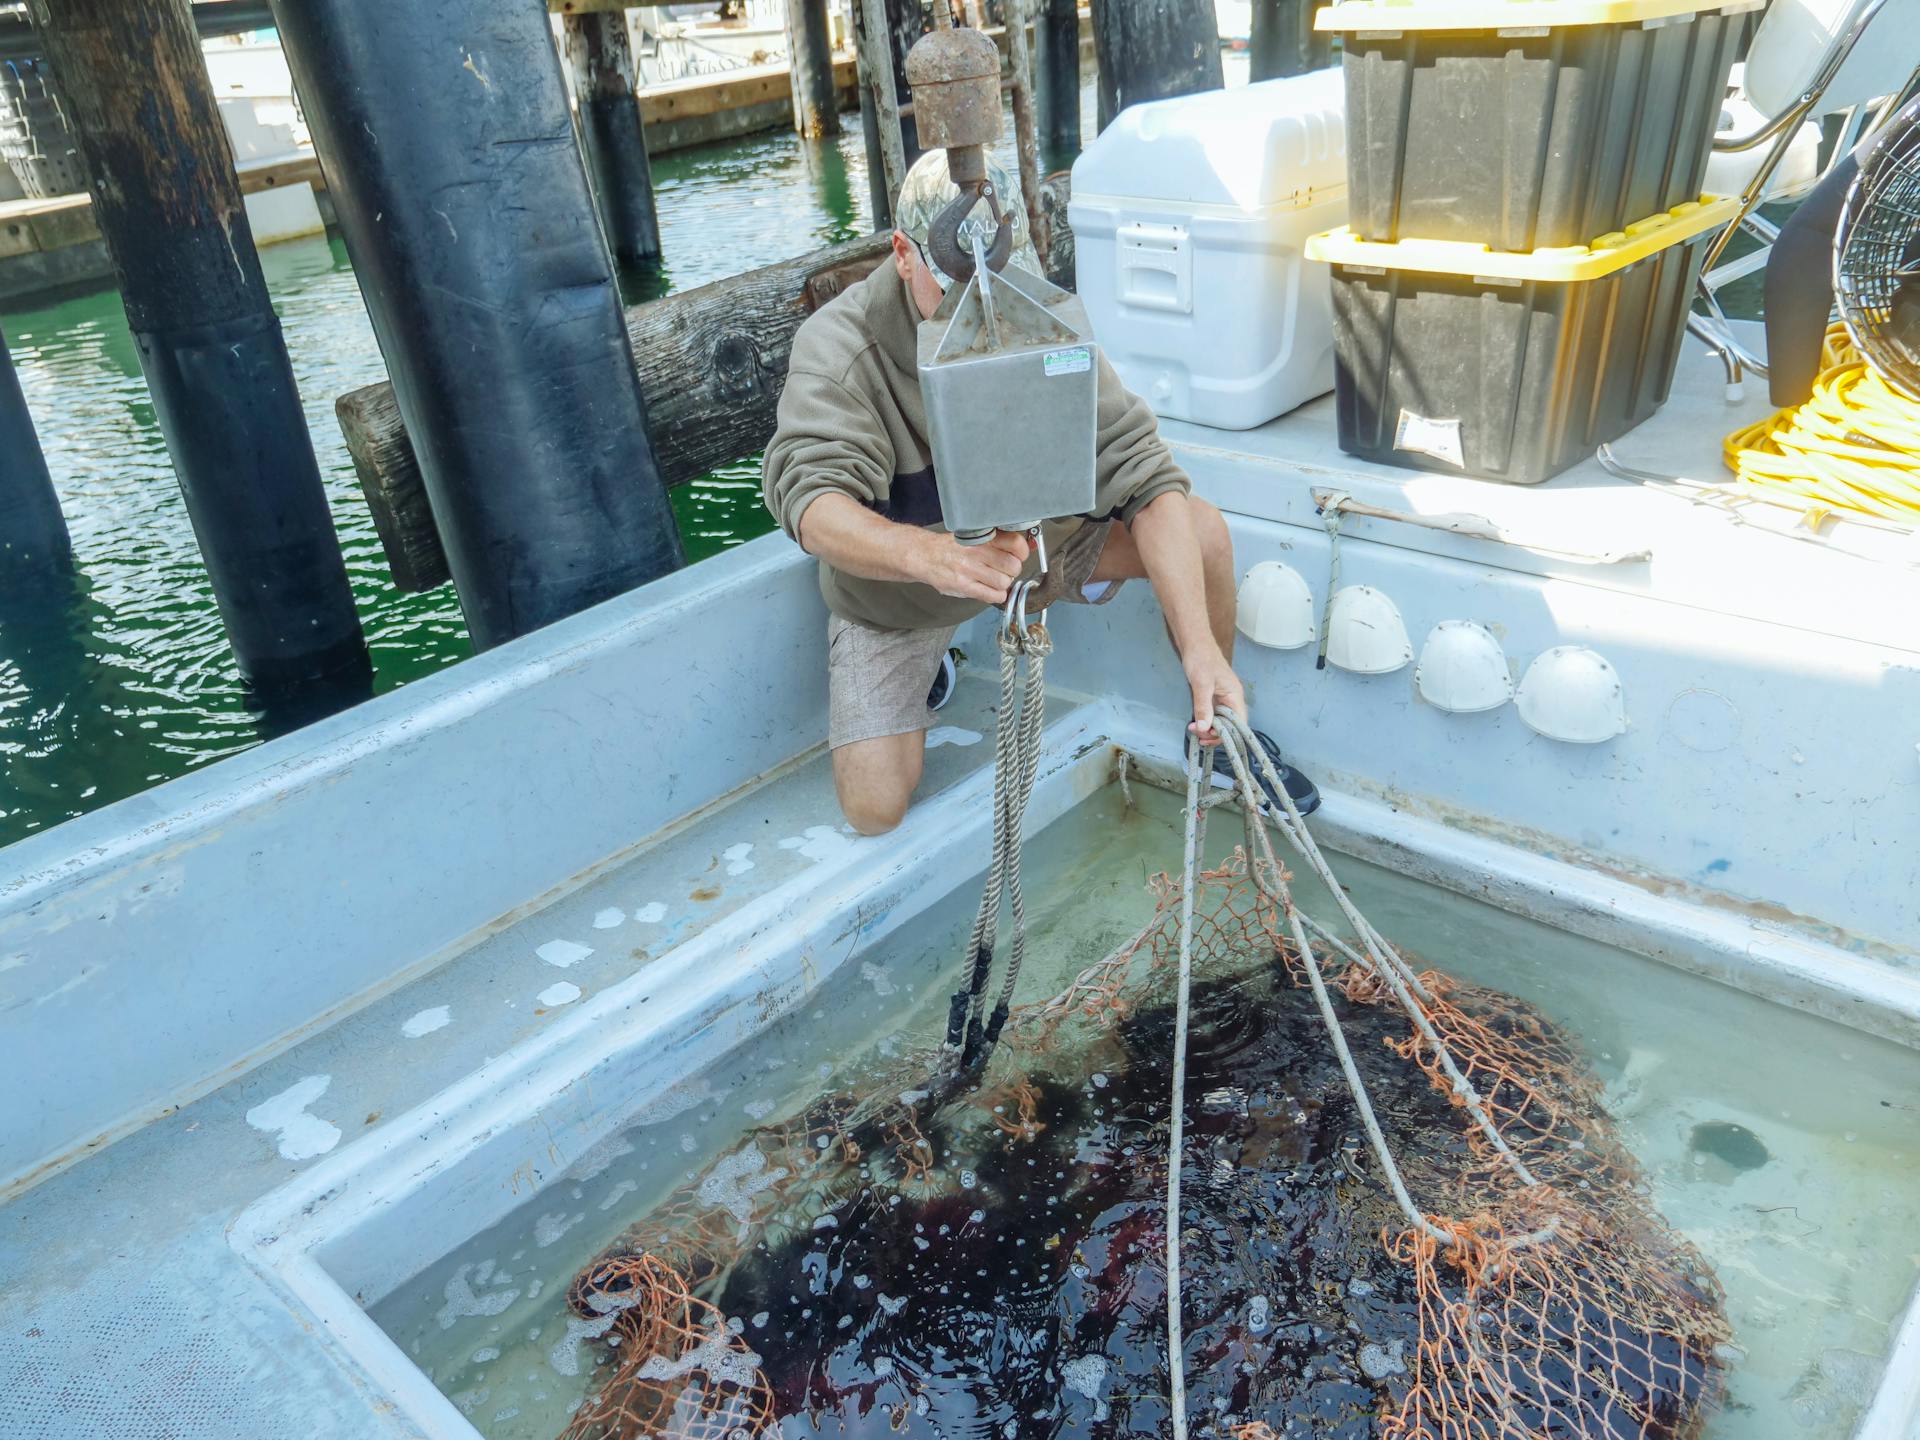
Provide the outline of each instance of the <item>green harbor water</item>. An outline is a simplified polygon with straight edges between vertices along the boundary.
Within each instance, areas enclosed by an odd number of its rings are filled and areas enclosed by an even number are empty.
[[[299,715],[265,716],[247,707],[116,291],[104,289],[55,304],[9,307],[0,317],[70,527],[77,559],[78,583],[23,612],[0,613],[0,847],[247,748],[300,721]],[[338,395],[385,378],[384,366],[341,240],[319,237],[265,247],[260,259],[283,326],[373,663],[376,695],[472,654],[453,588],[410,596],[394,589],[332,409]],[[868,234],[871,224],[867,170],[857,115],[848,113],[839,138],[813,142],[780,129],[655,157],[653,168],[665,266],[623,289],[630,305]],[[673,505],[689,561],[699,561],[768,532],[773,524],[760,502],[757,453],[674,489]],[[1090,79],[1081,92],[1083,134],[1095,134],[1095,92]],[[1014,167],[1009,110],[998,158]],[[1228,57],[1229,84],[1245,83],[1245,61]],[[1071,155],[1043,155],[1049,167],[1071,164]]]
[[[0,847],[250,747],[301,718],[264,716],[246,704],[116,291],[105,289],[55,304],[12,308],[0,316],[72,534],[79,569],[75,585],[24,610],[0,611]],[[342,242],[318,237],[266,247],[260,256],[283,326],[375,669],[374,691],[381,694],[466,657],[472,650],[453,588],[412,596],[395,591],[332,410],[338,395],[384,378],[383,364]],[[867,233],[871,221],[866,165],[856,116],[837,140],[817,143],[780,130],[656,157],[654,169],[666,267],[626,294],[629,303],[705,283]],[[758,456],[748,456],[674,490],[674,509],[690,561],[707,558],[772,528],[758,497]],[[1758,276],[1722,296],[1733,314],[1758,313]],[[1082,134],[1096,133],[1094,85],[1082,90]],[[1227,84],[1246,83],[1245,56],[1227,56]],[[1046,155],[1048,168],[1071,163],[1068,155]],[[1010,137],[999,156],[1011,169]]]
[[[0,845],[259,743],[271,723],[247,708],[116,291],[0,315],[73,536],[80,576],[72,594],[49,594],[30,613],[0,613]],[[341,241],[316,237],[263,248],[262,262],[285,332],[375,668],[375,692],[386,692],[467,656],[471,649],[452,586],[413,596],[394,590],[332,409],[336,396],[384,377],[384,366]],[[870,218],[865,163],[856,122],[835,142],[806,142],[784,131],[657,157],[655,171],[666,268],[631,300],[694,286],[866,233]],[[763,533],[772,525],[759,502],[757,457],[748,457],[674,490],[674,508],[690,559],[704,558]]]

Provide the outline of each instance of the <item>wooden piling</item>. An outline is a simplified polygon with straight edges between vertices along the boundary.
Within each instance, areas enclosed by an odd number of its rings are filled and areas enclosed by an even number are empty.
[[[17,585],[71,569],[71,539],[4,336],[0,333],[0,595],[16,589]]]
[[[1038,152],[1031,49],[1028,42],[1028,0],[1003,0],[1008,45],[1017,160],[1021,192],[1029,223],[1029,233],[1042,267],[1046,266],[1049,249],[1049,234],[1039,195],[1041,175]]]
[[[1214,0],[1092,0],[1092,20],[1098,69],[1100,126],[1104,127],[1121,110],[1130,104],[1221,88],[1224,84]]]
[[[661,258],[660,235],[642,116],[633,88],[635,70],[625,12],[616,10],[565,14],[562,21],[566,53],[571,68],[583,153],[590,176],[595,206],[610,251],[621,266],[643,269],[656,266]]]
[[[1081,148],[1081,90],[1079,22],[1075,0],[1038,0],[1035,17],[1037,139],[1047,158],[1046,168],[1059,168],[1070,164]]]
[[[263,280],[229,145],[185,0],[31,0],[29,12],[57,78],[90,173],[93,214],[109,250],[141,364],[240,671],[257,695],[267,702],[323,684],[349,698],[370,674],[369,661],[284,341]]]
[[[907,166],[893,32],[886,0],[856,0],[856,48],[863,99],[863,128],[868,138],[868,163],[871,174],[877,170],[884,183],[886,215],[890,224]]]
[[[796,132],[808,138],[835,136],[841,132],[826,0],[786,0],[785,21]]]
[[[866,82],[866,68],[858,38],[863,25],[860,19],[860,9],[856,2],[853,10],[856,45],[858,102],[872,223],[876,229],[889,229],[892,224],[891,198],[888,188],[884,150],[872,88]]]
[[[1332,64],[1331,33],[1314,31],[1313,18],[1316,6],[1304,0],[1252,0],[1249,64],[1250,79],[1255,82],[1307,73]]]
[[[684,554],[655,457],[606,246],[600,236],[544,7],[479,0],[274,0],[274,13],[355,272],[413,444],[472,639],[484,649],[558,620],[678,567]]]

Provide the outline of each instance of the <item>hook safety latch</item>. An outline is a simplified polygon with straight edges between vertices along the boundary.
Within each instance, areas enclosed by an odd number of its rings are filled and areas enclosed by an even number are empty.
[[[989,178],[983,176],[976,180],[960,183],[960,194],[935,216],[928,230],[928,249],[935,266],[958,283],[964,283],[974,275],[976,268],[972,247],[962,243],[962,229],[969,215],[980,201],[985,200],[996,229],[985,255],[987,267],[996,273],[1003,268],[1011,256],[1015,221],[1003,209],[997,189]]]

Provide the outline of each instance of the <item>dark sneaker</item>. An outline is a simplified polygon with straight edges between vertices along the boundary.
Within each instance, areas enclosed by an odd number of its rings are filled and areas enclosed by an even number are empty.
[[[1271,760],[1281,782],[1299,814],[1304,818],[1318,809],[1321,802],[1317,788],[1308,777],[1283,760],[1276,742],[1262,732],[1253,731],[1254,738]],[[1223,746],[1214,746],[1213,751],[1213,785],[1219,788],[1231,788],[1236,784],[1232,765]],[[1249,757],[1254,778],[1264,793],[1269,805],[1279,805],[1262,768]]]
[[[952,696],[957,678],[957,659],[960,652],[950,647],[941,657],[940,665],[928,694],[927,705],[930,710],[937,710],[943,707]]]

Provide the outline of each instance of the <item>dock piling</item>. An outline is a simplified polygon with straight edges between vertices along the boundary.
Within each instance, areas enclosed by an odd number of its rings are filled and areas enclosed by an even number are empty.
[[[271,306],[205,60],[185,0],[30,0],[29,13],[59,82],[89,170],[94,215],[106,241],[141,364],[239,669],[262,703],[324,687],[346,700],[363,690],[370,663],[278,319]]]
[[[1326,67],[1332,63],[1332,35],[1327,32],[1315,32],[1312,22],[1316,7],[1301,0],[1252,0],[1249,48],[1249,75],[1254,82],[1297,75]]]
[[[581,140],[595,205],[609,249],[620,266],[646,269],[660,263],[661,249],[657,213],[641,111],[632,85],[635,69],[625,12],[614,10],[564,14],[563,31],[579,117]]]
[[[888,191],[884,153],[872,88],[866,82],[864,59],[858,64],[859,78],[857,85],[860,119],[872,225],[877,230],[888,230],[892,224],[891,198]],[[855,12],[856,36],[861,26],[857,6]],[[857,57],[864,53],[856,48]]]
[[[890,260],[888,236],[876,234],[635,305],[626,314],[628,341],[644,387],[656,397],[652,407],[659,470],[670,485],[688,481],[763,448],[775,428],[777,403],[785,383],[794,337],[805,317]],[[443,538],[426,498],[419,457],[400,413],[391,383],[382,382],[338,396],[335,410],[388,558],[394,583],[403,590],[429,589],[448,578]]]
[[[1029,234],[1044,269],[1050,249],[1047,222],[1041,207],[1039,161],[1031,48],[1028,42],[1029,0],[1002,0],[1008,41],[1011,91],[1019,182],[1023,201],[1029,220]]]
[[[0,334],[0,594],[20,582],[71,569],[71,541],[58,498],[54,489],[4,334]]]
[[[785,20],[796,132],[807,138],[837,136],[841,129],[826,0],[786,0]]]
[[[412,444],[474,644],[490,648],[679,567],[684,555],[655,454],[606,246],[599,232],[544,6],[480,0],[273,0],[274,14],[317,149],[326,167],[335,209]]]
[[[900,96],[902,82],[887,0],[855,0],[856,53],[862,100],[863,133],[867,141],[869,173],[879,179],[874,191],[876,226],[884,210],[889,225],[908,164]],[[878,203],[884,191],[885,207]]]
[[[1046,169],[1068,166],[1081,148],[1081,91],[1079,22],[1075,0],[1038,0],[1034,9],[1038,140],[1048,160]]]
[[[1224,83],[1214,0],[1092,0],[1092,22],[1098,69],[1099,117],[1102,129],[1121,110],[1134,103],[1222,88]]]

